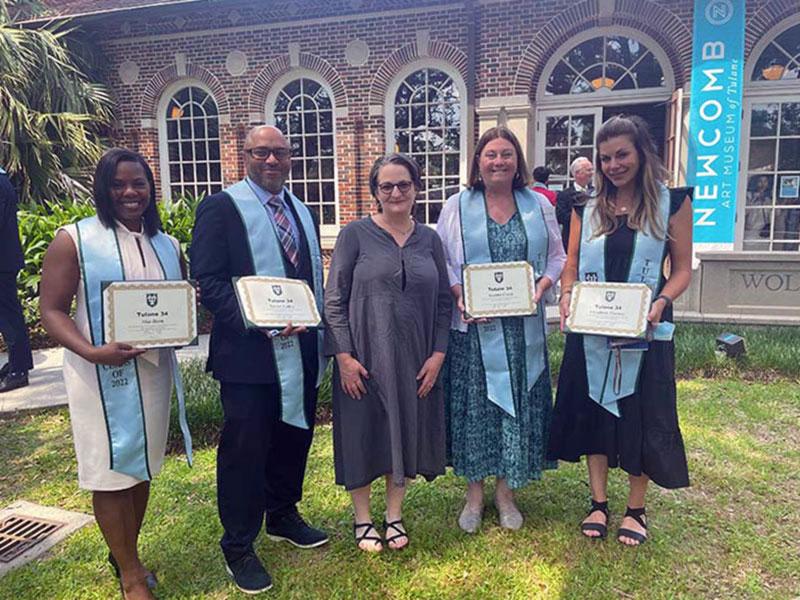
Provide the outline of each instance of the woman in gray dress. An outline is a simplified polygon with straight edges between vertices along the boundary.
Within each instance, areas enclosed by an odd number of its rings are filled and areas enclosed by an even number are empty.
[[[338,236],[327,281],[325,305],[325,354],[335,356],[333,392],[333,421],[336,482],[351,493],[355,513],[354,534],[358,548],[367,551],[380,551],[383,545],[370,517],[370,485],[380,475],[386,478],[385,540],[390,549],[398,550],[408,545],[409,539],[402,521],[402,506],[407,480],[419,474],[430,480],[445,471],[445,437],[443,392],[438,376],[444,360],[451,314],[451,300],[446,264],[441,242],[433,230],[412,220],[411,214],[422,183],[416,161],[404,155],[394,154],[378,159],[369,174],[370,189],[378,204],[378,213],[348,224]]]

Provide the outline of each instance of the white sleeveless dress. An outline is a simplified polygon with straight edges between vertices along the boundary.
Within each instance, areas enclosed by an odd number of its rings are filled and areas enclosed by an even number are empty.
[[[65,348],[63,362],[63,372],[68,398],[70,416],[78,464],[79,488],[96,491],[116,491],[130,488],[141,482],[134,477],[110,470],[110,457],[109,438],[100,395],[95,365]],[[151,474],[155,476],[161,469],[166,447],[172,389],[171,365],[168,350],[151,350],[136,358],[145,417],[148,457]],[[118,223],[116,229],[126,280],[162,280],[163,275],[159,262],[146,234],[133,232]],[[74,319],[78,329],[87,340],[91,340],[83,278],[78,284],[76,313]],[[71,238],[77,249],[77,225],[61,227]],[[175,247],[180,248],[177,240],[169,236]]]

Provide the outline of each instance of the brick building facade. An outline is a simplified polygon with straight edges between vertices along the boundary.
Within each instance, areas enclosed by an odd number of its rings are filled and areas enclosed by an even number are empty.
[[[435,222],[440,203],[466,180],[471,152],[479,133],[494,124],[507,123],[523,141],[530,165],[547,164],[554,171],[553,184],[562,185],[569,179],[567,164],[580,153],[591,156],[593,133],[604,119],[619,112],[642,114],[651,124],[676,184],[684,182],[686,117],[692,70],[693,0],[439,0],[291,0],[279,2],[247,0],[49,0],[53,13],[74,16],[97,42],[107,62],[107,81],[116,98],[118,120],[115,135],[120,143],[142,152],[154,167],[163,195],[214,191],[243,176],[242,143],[246,130],[255,123],[276,123],[291,134],[295,153],[291,185],[321,214],[324,243],[329,248],[342,225],[372,210],[366,177],[373,159],[393,148],[412,152],[426,166],[428,190],[418,208],[421,221]],[[800,173],[800,17],[796,0],[746,0],[744,118],[735,250],[798,251],[800,200],[780,197],[778,181]],[[782,130],[763,131],[765,118],[788,123]]]

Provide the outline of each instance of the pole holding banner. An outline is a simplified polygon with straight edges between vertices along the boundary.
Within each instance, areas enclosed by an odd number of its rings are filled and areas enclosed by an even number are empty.
[[[734,245],[742,106],[745,0],[695,0],[688,146],[687,183],[695,187],[693,199],[694,221],[694,243],[699,244],[713,244],[718,248],[732,249]]]

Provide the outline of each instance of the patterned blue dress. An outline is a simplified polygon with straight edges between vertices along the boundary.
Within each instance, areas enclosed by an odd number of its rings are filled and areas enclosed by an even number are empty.
[[[451,329],[447,358],[444,368],[445,404],[447,429],[447,459],[457,475],[476,481],[492,476],[506,479],[510,488],[521,488],[531,481],[540,479],[543,469],[556,468],[556,462],[545,460],[552,406],[552,392],[549,369],[545,369],[531,390],[527,392],[527,376],[525,368],[525,344],[522,318],[506,317],[502,321],[511,372],[512,391],[516,417],[512,417],[488,399],[477,328],[471,324],[466,333]],[[488,217],[488,237],[493,262],[525,260],[527,255],[527,237],[521,217],[518,212],[505,224],[501,226]]]

